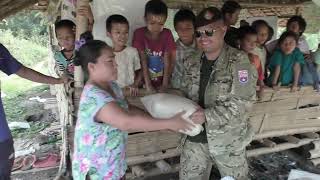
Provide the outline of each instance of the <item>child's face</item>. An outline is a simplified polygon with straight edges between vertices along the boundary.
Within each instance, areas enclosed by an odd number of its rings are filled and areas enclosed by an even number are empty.
[[[297,34],[297,35],[301,32],[302,32],[299,26],[299,23],[295,21],[293,22],[290,23],[290,25],[289,23],[287,27],[288,31],[291,31]]]
[[[240,45],[241,49],[248,53],[253,51],[255,49],[257,41],[257,35],[252,34],[248,34],[240,41]]]
[[[193,42],[194,34],[194,27],[192,21],[182,21],[177,23],[175,29],[181,41],[185,44],[189,44]]]
[[[240,14],[240,10],[236,10],[235,12],[231,14],[229,13],[226,14],[226,19],[230,26],[231,25],[235,25],[237,22]]]
[[[293,51],[296,47],[296,40],[292,37],[287,37],[280,45],[281,51],[285,54],[289,54],[293,52]]]
[[[268,27],[263,25],[262,27],[261,25],[258,29],[257,36],[257,43],[260,45],[264,45],[266,42],[268,38],[269,34],[269,29]]]
[[[105,48],[101,50],[101,56],[98,58],[96,63],[89,63],[88,65],[88,69],[90,74],[90,78],[91,78],[96,81],[101,82],[108,82],[113,81],[117,79],[117,65],[115,61],[115,56],[113,52],[110,48]]]
[[[65,27],[62,27],[58,29],[57,28],[56,33],[59,46],[66,50],[72,50],[74,49],[75,39],[75,34],[73,30],[69,28]]]
[[[128,24],[118,23],[113,23],[111,28],[111,32],[107,32],[107,34],[112,40],[114,46],[118,46],[122,47],[126,46],[127,40],[128,42],[129,29]]]
[[[165,22],[167,17],[163,15],[159,15],[147,14],[145,18],[146,23],[147,27],[147,28],[150,32],[152,35],[156,35],[160,34],[163,30]]]

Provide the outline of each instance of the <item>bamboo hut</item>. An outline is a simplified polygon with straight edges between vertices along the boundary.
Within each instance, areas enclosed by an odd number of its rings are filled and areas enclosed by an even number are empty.
[[[277,152],[306,145],[311,143],[314,147],[309,153],[307,158],[312,159],[312,162],[316,165],[320,163],[319,145],[320,119],[320,96],[309,87],[305,87],[294,93],[290,93],[288,89],[282,89],[276,92],[270,89],[266,90],[266,94],[262,101],[256,103],[250,115],[250,121],[255,130],[256,134],[254,141],[260,145],[253,147],[248,147],[248,156],[256,156],[273,152]],[[130,168],[127,175],[128,179],[144,176],[152,176],[160,174],[179,171],[179,163],[168,163],[167,159],[179,156],[180,152],[179,148],[181,135],[180,134],[167,131],[156,131],[152,132],[140,133],[129,135],[127,150],[127,160]],[[59,112],[63,142],[62,158],[60,166],[60,173],[65,173],[67,170],[67,164],[69,155],[72,151],[73,128],[80,96],[83,86],[83,74],[80,67],[76,67],[74,87],[67,85],[58,85],[55,87]],[[245,11],[245,17],[277,16],[282,19],[301,14],[303,10],[303,3],[310,3],[310,0],[238,0]],[[48,1],[44,0],[0,0],[0,18],[6,17],[26,8],[42,10],[46,10],[50,16],[58,11],[61,0]],[[212,6],[221,7],[224,1],[220,0],[164,0],[171,9],[178,9],[184,7],[192,8],[193,10],[198,11],[207,6]],[[87,21],[86,17],[78,16],[76,20],[77,27],[76,32],[76,38],[79,39],[80,34],[87,30]],[[154,168],[145,170],[142,164],[148,162],[154,163]],[[77,7],[89,4],[89,0],[77,0]],[[52,26],[49,30],[51,45],[55,43]],[[135,98],[132,102],[141,107],[143,105]]]

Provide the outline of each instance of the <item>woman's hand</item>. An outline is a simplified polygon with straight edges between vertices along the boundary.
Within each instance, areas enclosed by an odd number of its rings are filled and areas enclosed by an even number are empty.
[[[130,87],[129,85],[130,96],[138,96],[139,89],[137,89],[139,88],[133,85],[131,85]]]
[[[173,117],[169,119],[170,126],[169,127],[170,130],[178,132],[182,132],[190,130],[195,126],[193,124],[187,121],[182,117],[186,112],[184,111],[182,112],[181,112],[177,114]]]

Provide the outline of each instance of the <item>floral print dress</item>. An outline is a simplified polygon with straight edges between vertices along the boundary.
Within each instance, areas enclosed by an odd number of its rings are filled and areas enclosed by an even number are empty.
[[[95,116],[100,109],[107,104],[113,101],[117,103],[121,107],[127,110],[128,106],[122,94],[122,91],[116,83],[112,82],[111,85],[116,97],[112,97],[109,93],[98,87],[90,84],[85,85],[81,96],[77,122],[75,130],[74,143],[74,152],[72,166],[73,179],[78,180],[85,180],[87,175],[89,176],[91,180],[120,180],[125,174],[127,167],[125,156],[126,145],[128,136],[127,133],[120,130],[105,123],[101,123],[95,120]]]

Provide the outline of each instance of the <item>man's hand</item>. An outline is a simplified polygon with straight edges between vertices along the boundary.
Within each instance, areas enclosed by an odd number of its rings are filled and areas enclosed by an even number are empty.
[[[205,121],[205,117],[204,108],[203,110],[200,106],[199,109],[193,113],[190,117],[192,121],[196,124],[203,124]]]

